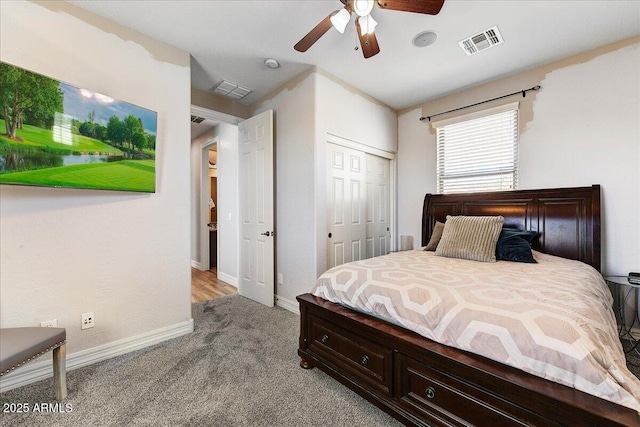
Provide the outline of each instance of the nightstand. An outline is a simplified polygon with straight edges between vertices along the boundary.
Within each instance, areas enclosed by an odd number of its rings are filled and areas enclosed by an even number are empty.
[[[616,307],[620,320],[619,337],[628,340],[632,343],[632,348],[624,353],[629,353],[640,346],[640,341],[635,339],[630,332],[636,323],[637,321],[640,325],[640,319],[638,315],[638,310],[640,307],[638,304],[638,291],[640,288],[640,284],[633,284],[629,283],[627,276],[605,276],[605,280],[609,283],[614,284],[617,290],[616,300],[618,301],[618,307]],[[633,290],[635,294],[636,309],[630,325],[626,325],[626,317],[625,306]]]

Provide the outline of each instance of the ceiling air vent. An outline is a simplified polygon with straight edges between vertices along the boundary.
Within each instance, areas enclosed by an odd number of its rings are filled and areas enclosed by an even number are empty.
[[[191,116],[191,122],[198,124],[204,121],[205,119],[205,118],[192,115]]]
[[[504,40],[501,35],[496,25],[491,28],[474,35],[459,42],[459,44],[468,56],[470,56],[499,44],[503,43]]]
[[[220,95],[225,96],[232,99],[239,100],[247,95],[253,91],[248,88],[239,85],[225,80],[224,80],[219,83],[210,89],[210,92]]]

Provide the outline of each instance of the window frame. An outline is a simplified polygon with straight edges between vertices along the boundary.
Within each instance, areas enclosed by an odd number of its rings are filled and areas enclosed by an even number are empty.
[[[436,185],[438,194],[450,194],[464,192],[484,192],[518,190],[519,186],[519,136],[520,132],[519,125],[519,101],[510,103],[466,114],[431,122],[432,127],[436,133]],[[500,188],[478,188],[466,187],[459,190],[449,191],[445,191],[445,181],[453,178],[442,175],[440,164],[442,160],[441,155],[441,146],[442,140],[439,129],[452,125],[459,124],[482,118],[507,112],[515,111],[515,123],[513,143],[513,170],[511,173],[513,185],[508,188],[504,187]],[[491,171],[480,171],[475,175],[470,175],[470,177],[478,177],[490,175]],[[495,168],[494,173],[504,173],[504,168]]]

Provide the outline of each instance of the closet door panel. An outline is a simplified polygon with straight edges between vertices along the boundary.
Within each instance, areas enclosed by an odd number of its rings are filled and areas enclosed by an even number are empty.
[[[364,179],[365,155],[359,151],[328,143],[327,147],[328,171],[328,201],[329,218],[327,242],[327,252],[328,268],[348,262],[360,260],[366,257],[365,249],[366,197],[366,188]]]
[[[371,240],[373,243],[372,254],[369,256],[378,256],[388,254],[390,245],[390,160],[366,153],[365,155],[366,167],[365,177],[367,188],[367,221],[365,229],[367,241]]]

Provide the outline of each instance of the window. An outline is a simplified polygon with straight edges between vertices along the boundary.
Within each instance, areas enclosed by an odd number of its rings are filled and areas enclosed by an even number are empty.
[[[518,102],[476,113],[432,123],[437,132],[437,170],[438,192],[445,193],[514,190],[518,188]]]

